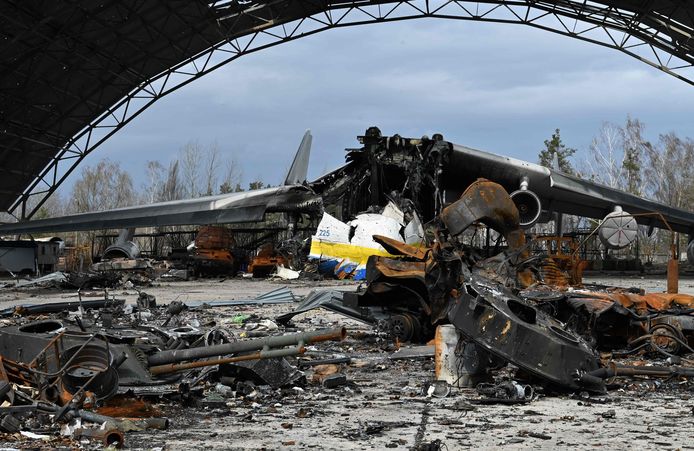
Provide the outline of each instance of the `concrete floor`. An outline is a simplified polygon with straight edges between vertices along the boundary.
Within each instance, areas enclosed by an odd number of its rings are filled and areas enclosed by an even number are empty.
[[[479,449],[520,448],[547,449],[694,449],[694,389],[692,383],[635,381],[610,392],[608,396],[588,401],[567,395],[544,396],[526,405],[471,406],[467,401],[477,395],[473,389],[454,389],[447,398],[431,398],[422,393],[434,376],[432,359],[395,361],[388,359],[393,343],[374,334],[371,327],[319,309],[296,317],[294,323],[301,331],[343,325],[349,329],[348,340],[338,343],[321,343],[308,348],[311,356],[349,355],[354,361],[342,368],[350,383],[330,390],[311,383],[301,388],[261,391],[254,396],[228,396],[212,407],[190,408],[164,402],[159,406],[173,421],[168,431],[129,433],[127,439],[130,448],[179,450],[198,449],[409,449],[440,439],[448,450],[471,448]],[[304,295],[317,286],[349,290],[355,289],[358,283],[341,281],[315,282],[278,282],[259,280],[229,279],[224,281],[208,280],[159,283],[143,290],[157,297],[158,303],[193,300],[245,299],[285,285],[298,295]],[[185,313],[185,320],[200,319],[205,315],[215,315],[220,323],[235,328],[229,319],[240,312],[271,319],[292,309],[293,305],[244,307],[216,308],[201,315],[193,312]],[[0,290],[0,309],[16,303],[76,300],[73,292],[53,290],[6,290]],[[589,283],[642,287],[652,291],[664,291],[664,278],[621,278],[601,277],[585,280]],[[138,293],[132,290],[114,290],[113,295],[133,303]],[[681,283],[681,292],[694,294],[694,279],[684,279]]]

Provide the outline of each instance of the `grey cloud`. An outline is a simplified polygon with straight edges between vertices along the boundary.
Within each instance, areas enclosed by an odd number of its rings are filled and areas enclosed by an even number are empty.
[[[344,147],[357,147],[354,137],[371,125],[379,125],[384,132],[415,136],[440,132],[453,141],[533,161],[542,143],[558,126],[567,144],[585,150],[604,119],[619,123],[629,114],[644,121],[652,139],[671,130],[694,137],[694,91],[688,85],[615,51],[525,27],[432,20],[417,21],[335,30],[248,55],[162,99],[88,158],[90,164],[103,157],[119,160],[138,178],[142,178],[146,160],[169,161],[183,144],[194,138],[204,144],[217,140],[223,152],[233,154],[243,164],[246,181],[260,176],[270,183],[279,183],[305,129],[313,129],[314,143],[310,174],[314,176],[343,162]]]

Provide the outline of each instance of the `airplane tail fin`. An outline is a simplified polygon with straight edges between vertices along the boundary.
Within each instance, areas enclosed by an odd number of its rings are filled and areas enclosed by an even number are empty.
[[[561,171],[560,165],[559,162],[558,154],[557,152],[553,152],[551,165],[553,169],[557,171]]]
[[[312,142],[312,136],[310,130],[307,130],[303,137],[303,138],[288,172],[284,184],[287,185],[301,184],[307,180],[308,165],[309,161]]]

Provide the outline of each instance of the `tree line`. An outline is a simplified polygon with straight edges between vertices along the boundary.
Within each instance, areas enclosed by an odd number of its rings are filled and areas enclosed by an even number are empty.
[[[645,138],[645,123],[628,116],[624,124],[603,123],[586,150],[580,153],[563,142],[558,128],[545,142],[538,154],[539,163],[548,167],[556,167],[565,173],[606,185],[674,207],[691,211],[694,206],[694,142],[691,138],[678,136],[675,132],[661,134],[654,143]],[[132,205],[168,201],[242,191],[242,167],[231,154],[223,153],[216,141],[206,146],[192,140],[180,148],[176,158],[167,165],[157,161],[148,161],[145,167],[145,179],[137,189],[132,176],[116,161],[105,159],[93,165],[83,167],[68,196],[57,192],[41,208],[35,218],[118,208]],[[651,235],[642,230],[640,239],[643,246],[642,251],[654,253],[666,241],[663,236]],[[257,189],[266,186],[262,181],[254,181],[247,184],[247,189]],[[578,225],[569,220],[567,226]]]
[[[546,140],[538,155],[539,163],[547,167],[558,167],[562,172],[618,189],[673,207],[689,211],[694,210],[694,140],[688,137],[681,137],[672,132],[659,135],[657,141],[652,142],[645,138],[645,124],[638,119],[627,117],[625,124],[603,123],[584,154],[578,155],[576,149],[566,146],[562,141],[559,129],[555,130],[550,139]],[[646,227],[641,227],[639,231],[640,254],[649,262],[657,254],[667,253],[671,238],[668,232],[656,230],[650,233]],[[592,220],[592,227],[597,224]]]
[[[166,166],[159,161],[147,161],[145,168],[145,177],[138,190],[131,174],[120,166],[119,162],[104,158],[95,164],[82,167],[79,177],[72,186],[69,196],[64,196],[64,191],[60,190],[52,195],[37,213],[34,219],[86,212],[107,210],[122,207],[193,198],[244,191],[242,184],[242,168],[232,154],[222,153],[217,141],[206,146],[196,141],[190,141],[179,150],[176,158]],[[267,186],[261,181],[249,182],[248,189],[255,189]]]

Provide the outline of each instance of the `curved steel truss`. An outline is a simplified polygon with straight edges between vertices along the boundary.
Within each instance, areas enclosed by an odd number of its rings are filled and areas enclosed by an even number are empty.
[[[36,212],[46,199],[89,153],[160,98],[204,75],[246,54],[334,28],[421,18],[437,18],[526,25],[621,51],[690,84],[694,84],[694,42],[691,35],[693,22],[691,1],[596,1],[570,0],[548,1],[448,1],[444,0],[376,1],[325,1],[313,0],[249,1],[227,0],[207,3],[220,34],[220,39],[208,48],[156,75],[144,80],[119,101],[93,119],[56,152],[51,161],[7,210],[16,217],[29,218]]]

